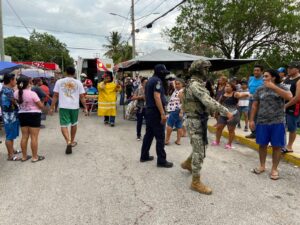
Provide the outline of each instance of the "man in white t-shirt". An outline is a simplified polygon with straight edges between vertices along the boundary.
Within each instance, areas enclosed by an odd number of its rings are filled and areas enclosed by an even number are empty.
[[[59,114],[61,130],[67,144],[66,150],[66,154],[72,154],[72,147],[75,147],[78,143],[74,141],[77,129],[79,109],[80,108],[79,103],[79,99],[84,107],[85,115],[87,115],[87,110],[85,98],[85,91],[83,86],[81,82],[75,79],[74,80],[75,70],[73,67],[68,67],[66,70],[67,77],[61,79],[56,82],[53,92],[54,92],[53,99],[50,109],[50,113],[52,114],[56,104],[57,100],[59,100]],[[69,135],[68,127],[71,126],[71,135]]]

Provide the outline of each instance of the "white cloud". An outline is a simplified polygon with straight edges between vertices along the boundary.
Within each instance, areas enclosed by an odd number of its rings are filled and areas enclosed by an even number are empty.
[[[46,10],[48,13],[57,14],[60,12],[60,8],[58,7],[52,7],[54,8],[49,8]]]
[[[102,46],[106,41],[104,36],[108,36],[111,31],[117,31],[121,32],[125,40],[129,40],[131,29],[129,12],[131,0],[42,0],[9,0],[10,3],[24,22],[26,26],[35,28],[40,32],[47,32],[53,35],[61,41],[65,43],[70,47],[93,49],[98,50],[89,50],[69,49],[72,56],[75,60],[78,56],[85,57],[93,57],[97,54],[103,55],[105,51]],[[155,23],[152,29],[142,28],[140,32],[136,34],[136,46],[138,52],[147,53],[160,48],[166,48],[170,45],[161,37],[161,30],[166,27],[171,27],[175,25],[175,19],[179,12],[175,11]],[[161,0],[140,0],[136,6],[136,19],[155,12],[163,13],[181,1],[179,0],[170,0],[162,2]],[[9,7],[6,1],[3,1],[3,8],[4,36],[19,36],[28,37],[29,35],[25,28],[13,26],[22,26],[20,21]],[[160,15],[151,15],[136,22],[136,28],[140,28]],[[109,12],[113,12],[128,18],[128,21],[120,17],[110,15]],[[97,34],[99,36],[91,35],[83,35],[64,33],[67,32],[93,34]],[[61,32],[49,31],[54,30]]]

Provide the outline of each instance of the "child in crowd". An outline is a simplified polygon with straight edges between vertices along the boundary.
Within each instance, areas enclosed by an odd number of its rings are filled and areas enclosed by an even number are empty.
[[[86,80],[85,81],[85,88],[86,94],[89,96],[86,96],[86,102],[88,113],[88,115],[91,111],[96,110],[96,106],[95,101],[97,101],[97,99],[95,97],[97,96],[98,92],[97,88],[94,87],[93,84],[92,80],[88,79]]]
[[[93,84],[92,80],[88,79],[85,81],[86,87],[86,93],[89,95],[94,95],[98,94],[98,92],[97,88],[94,87]]]
[[[167,122],[167,130],[165,144],[168,145],[170,141],[170,137],[174,126],[177,130],[177,140],[174,142],[178,145],[180,145],[180,140],[182,136],[182,124],[183,112],[181,108],[183,93],[184,82],[182,79],[178,78],[175,81],[175,89],[171,97],[170,98],[167,108],[169,115]]]
[[[249,97],[244,97],[240,98],[238,103],[238,107],[240,114],[240,115],[244,117],[245,123],[244,131],[247,132],[248,130],[248,121],[249,103]],[[242,80],[244,81],[241,81],[241,88],[239,92],[244,93],[245,93],[249,94],[248,85],[247,81],[246,80]],[[241,128],[240,123],[238,124],[239,126],[237,127]]]

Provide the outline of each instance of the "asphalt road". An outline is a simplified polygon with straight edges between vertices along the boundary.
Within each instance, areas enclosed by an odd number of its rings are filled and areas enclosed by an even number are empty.
[[[102,120],[94,115],[87,118],[81,115],[77,139],[78,143],[73,154],[68,156],[64,154],[65,144],[59,130],[57,114],[53,117],[47,117],[46,128],[41,131],[40,140],[40,153],[46,156],[46,160],[34,164],[29,161],[24,163],[6,161],[6,151],[3,143],[0,147],[0,225],[12,225],[16,224],[29,225],[79,225],[83,224],[112,225],[162,225],[173,224],[192,225],[205,224],[252,225],[274,224],[291,225],[300,224],[300,169],[283,162],[279,165],[281,179],[277,181],[270,180],[268,172],[258,176],[253,174],[249,171],[258,164],[258,157],[257,152],[245,147],[237,145],[234,150],[228,151],[220,147],[208,148],[202,174],[204,182],[213,188],[213,195],[209,196],[202,195],[190,190],[191,175],[180,168],[180,163],[187,157],[191,149],[187,138],[183,138],[181,147],[174,144],[166,147],[169,160],[174,162],[175,166],[171,169],[157,168],[155,161],[144,163],[139,163],[139,158],[141,143],[135,140],[135,122],[117,119],[116,128],[105,127]],[[151,152],[155,156],[155,149],[153,144]],[[175,141],[175,132],[172,140]],[[269,169],[271,162],[269,157]]]

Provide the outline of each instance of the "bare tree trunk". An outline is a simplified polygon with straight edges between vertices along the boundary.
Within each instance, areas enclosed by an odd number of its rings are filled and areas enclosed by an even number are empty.
[[[238,72],[240,68],[240,66],[238,66],[236,67],[232,68],[231,67],[229,76],[230,78],[235,77]]]

